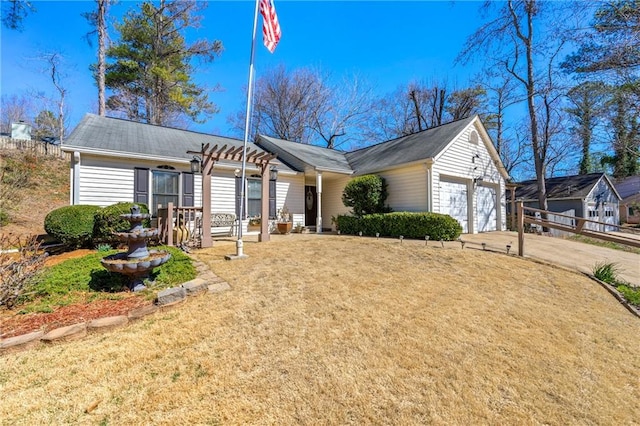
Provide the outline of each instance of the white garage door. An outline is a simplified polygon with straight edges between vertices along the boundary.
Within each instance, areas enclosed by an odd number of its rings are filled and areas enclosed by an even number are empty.
[[[482,232],[495,231],[497,228],[497,216],[496,193],[495,188],[483,186],[478,186],[476,189],[476,213],[478,224],[478,232]]]
[[[468,233],[468,214],[467,191],[467,184],[440,180],[440,212],[451,216],[460,222],[464,233]]]

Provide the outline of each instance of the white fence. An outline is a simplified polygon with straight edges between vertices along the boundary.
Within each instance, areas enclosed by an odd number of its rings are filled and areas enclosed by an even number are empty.
[[[66,159],[70,159],[70,153],[64,153],[59,145],[53,145],[42,141],[24,140],[14,139],[7,137],[0,137],[0,149],[10,149],[24,151],[30,151],[36,154]]]

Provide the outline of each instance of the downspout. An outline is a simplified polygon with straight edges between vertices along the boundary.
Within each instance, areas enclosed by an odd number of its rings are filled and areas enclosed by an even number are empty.
[[[428,159],[423,165],[424,169],[426,172],[426,193],[427,191],[426,210],[428,212],[433,212],[433,184],[432,171],[433,159]]]
[[[70,196],[70,201],[71,205],[76,205],[80,204],[79,190],[80,174],[80,165],[81,159],[79,151],[75,151],[72,156],[70,172],[71,187]]]

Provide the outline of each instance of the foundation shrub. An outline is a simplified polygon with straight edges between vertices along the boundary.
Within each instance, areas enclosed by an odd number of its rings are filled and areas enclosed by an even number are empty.
[[[59,208],[52,211],[45,217],[44,226],[46,232],[51,236],[61,243],[72,249],[84,247],[91,247],[95,213],[101,209],[99,206],[87,205],[73,205]]]
[[[344,189],[342,196],[343,204],[347,207],[351,207],[354,215],[359,216],[370,214],[391,212],[391,209],[384,205],[388,194],[386,181],[383,177],[376,175],[364,175],[355,178],[348,182]]]
[[[362,234],[368,236],[375,236],[377,232],[384,237],[396,237],[403,236],[407,238],[421,239],[428,235],[433,240],[454,240],[460,236],[462,228],[458,221],[448,215],[433,213],[395,212],[394,213],[365,215],[361,217],[342,215],[337,217],[337,226],[341,233],[355,235]]]
[[[128,230],[131,226],[130,222],[120,217],[120,215],[129,214],[134,203],[128,202],[121,202],[106,207],[97,211],[94,216],[93,227],[93,238],[95,244],[108,244],[116,246],[119,242],[118,238],[113,235],[116,232]],[[136,203],[140,208],[140,213],[149,213],[148,205],[141,203]],[[148,219],[142,222],[143,227],[150,227],[150,222]]]

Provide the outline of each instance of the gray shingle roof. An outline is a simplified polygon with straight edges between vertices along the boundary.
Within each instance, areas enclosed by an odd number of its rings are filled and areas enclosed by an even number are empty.
[[[357,174],[365,174],[408,163],[435,157],[468,125],[474,120],[475,116],[446,124],[417,133],[391,140],[345,154],[351,166]]]
[[[191,131],[158,126],[109,117],[103,117],[93,114],[86,114],[78,125],[63,143],[63,149],[71,151],[75,148],[86,148],[119,153],[131,153],[154,157],[163,157],[169,159],[189,159],[193,157],[186,151],[200,151],[202,143],[209,143],[211,148],[215,145],[233,147],[242,147],[243,141],[236,139],[205,134]],[[249,146],[250,150],[257,149],[262,153],[261,149],[250,143]]]
[[[258,145],[271,152],[278,154],[278,159],[293,168],[299,171],[304,171],[308,169],[316,169],[320,170],[351,174],[352,170],[343,152],[312,145],[297,143],[266,136],[259,135]]]
[[[554,199],[571,198],[578,199],[585,198],[596,184],[604,175],[603,173],[590,173],[592,174],[547,178],[546,181],[547,199]],[[537,180],[529,180],[517,183],[516,194],[516,199],[531,200],[537,200],[538,196]]]

